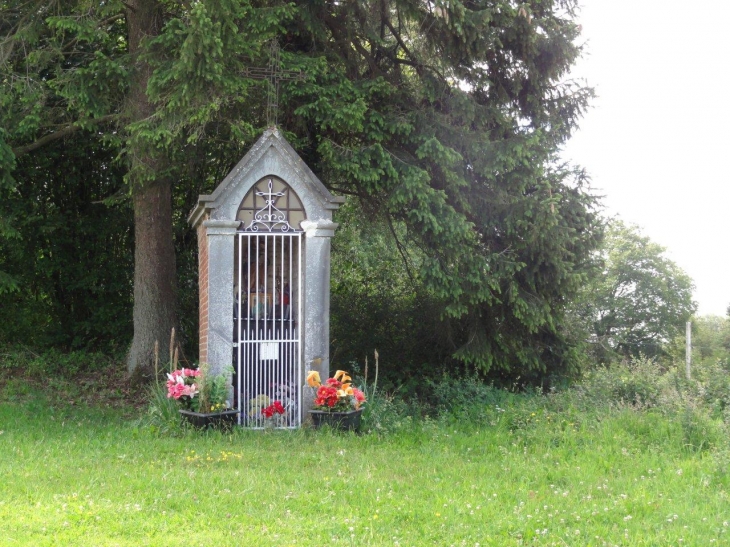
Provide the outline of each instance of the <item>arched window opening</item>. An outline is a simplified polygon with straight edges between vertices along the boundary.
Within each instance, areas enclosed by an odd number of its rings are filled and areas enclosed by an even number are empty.
[[[284,181],[274,176],[270,176],[262,179],[255,184],[244,198],[238,211],[237,219],[242,221],[241,227],[242,231],[263,232],[278,232],[301,231],[301,222],[306,219],[305,210],[296,192]]]

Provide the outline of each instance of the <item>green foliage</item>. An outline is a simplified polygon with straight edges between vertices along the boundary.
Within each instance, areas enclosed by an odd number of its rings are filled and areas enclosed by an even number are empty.
[[[692,361],[710,364],[721,360],[726,366],[730,364],[730,318],[714,316],[701,316],[692,318]],[[684,357],[685,341],[685,336],[678,336],[675,340],[677,358]]]
[[[25,374],[33,378],[42,379],[52,376],[71,379],[81,374],[95,373],[107,369],[110,365],[110,358],[100,352],[75,351],[64,353],[56,349],[50,349],[42,353],[37,354],[24,347],[18,346],[8,346],[0,349],[0,370],[9,371],[15,373]]]
[[[169,521],[174,518],[188,528],[185,541],[193,545],[239,543],[243,545],[274,544],[318,545],[336,543],[373,545],[445,545],[534,546],[605,544],[612,545],[722,545],[726,538],[728,479],[718,468],[726,449],[699,453],[683,449],[680,424],[666,417],[626,410],[600,415],[585,411],[581,428],[563,427],[558,415],[549,424],[539,411],[526,428],[510,430],[496,426],[466,427],[430,422],[386,435],[338,435],[321,431],[229,432],[187,432],[179,437],[157,434],[113,412],[46,402],[42,395],[22,403],[0,403],[3,442],[8,447],[0,461],[4,478],[1,514],[8,536],[21,545],[132,545],[180,543],[170,538]],[[531,415],[540,397],[517,398],[513,411]],[[245,481],[245,488],[231,486],[235,480]]]
[[[695,368],[691,380],[685,379],[683,367],[663,368],[651,359],[642,358],[633,360],[628,366],[617,365],[591,370],[577,388],[583,399],[598,407],[619,408],[629,407],[637,410],[652,412],[670,417],[681,424],[683,447],[689,450],[703,450],[721,445],[730,425],[725,410],[730,402],[730,383],[727,372],[716,364],[704,364]]]
[[[667,383],[668,376],[663,375],[664,370],[654,359],[640,357],[626,364],[594,368],[586,372],[579,388],[585,391],[587,396],[595,397],[597,401],[610,404],[635,406],[641,408],[655,407],[659,403],[662,392],[673,389],[671,382]]]
[[[379,435],[389,435],[404,430],[413,429],[421,423],[421,406],[415,401],[405,401],[395,394],[389,393],[382,389],[376,390],[372,387],[364,384],[362,389],[365,394],[367,402],[364,407],[361,426],[361,432]]]
[[[9,292],[0,291],[0,320],[5,326],[0,332],[0,344],[11,344],[20,341],[40,350],[51,346],[65,350],[87,348],[115,352],[131,335],[132,243],[132,212],[126,203],[108,204],[104,201],[123,190],[119,169],[112,164],[114,150],[91,139],[77,139],[68,143],[49,145],[44,155],[24,156],[17,161],[23,175],[18,177],[16,189],[1,202],[0,209],[15,216],[14,225],[18,237],[0,239],[0,268],[13,278],[16,290]]]
[[[637,227],[628,226],[619,221],[610,221],[599,259],[603,264],[601,271],[586,284],[573,307],[577,322],[582,324],[587,331],[592,352],[599,361],[604,362],[623,357],[658,356],[667,354],[667,344],[680,333],[696,308],[696,303],[692,301],[693,283],[687,274],[665,255],[665,249],[641,234]]]
[[[179,406],[174,399],[167,397],[167,389],[165,385],[159,382],[148,385],[148,402],[147,413],[140,419],[140,423],[154,433],[162,436],[177,435],[184,431],[184,423],[181,419],[179,411]]]
[[[206,363],[202,363],[199,368],[201,374],[198,378],[198,396],[192,399],[192,404],[195,411],[205,413],[220,410],[229,409],[231,405],[229,399],[229,390],[231,389],[230,378],[233,373],[233,368],[229,366],[229,370],[225,370],[218,374],[212,375],[210,365]]]
[[[9,177],[22,178],[13,162],[48,137],[56,138],[61,130],[75,141],[81,134],[108,145],[134,190],[147,184],[175,184],[175,242],[180,256],[183,330],[193,340],[195,304],[188,293],[194,286],[193,236],[184,235],[184,213],[227,172],[263,127],[268,83],[246,76],[246,67],[265,67],[269,60],[265,39],[280,37],[283,69],[304,71],[305,80],[281,83],[279,122],[310,166],[337,193],[356,196],[363,208],[399,235],[415,270],[410,288],[398,283],[397,309],[410,301],[429,325],[418,325],[413,316],[398,321],[403,328],[415,327],[418,341],[429,329],[439,335],[438,350],[485,372],[490,371],[502,382],[539,382],[546,376],[573,375],[579,363],[574,341],[564,328],[564,305],[584,281],[598,237],[594,205],[582,174],[556,162],[558,148],[570,135],[593,92],[564,79],[581,51],[573,1],[531,0],[518,6],[506,0],[431,5],[407,0],[261,5],[242,0],[212,0],[193,4],[147,3],[160,25],[131,53],[130,23],[138,14],[119,1],[92,6],[84,2],[65,3],[51,13],[43,3],[7,1],[10,27],[0,95],[0,127],[13,128],[0,135],[0,169]],[[4,287],[25,289],[10,272]],[[365,317],[374,315],[365,305],[358,307]],[[364,291],[343,298],[365,299]]]
[[[394,407],[381,406],[381,426],[362,436],[310,430],[205,432],[182,429],[166,431],[123,416],[119,408],[104,411],[103,406],[114,399],[114,384],[95,384],[87,391],[97,395],[97,404],[79,404],[72,384],[19,382],[0,383],[0,435],[8,447],[0,461],[4,482],[0,515],[10,535],[21,544],[166,544],[171,513],[182,522],[196,522],[186,537],[189,543],[226,542],[233,534],[242,544],[275,543],[314,545],[332,541],[333,533],[370,545],[477,543],[491,545],[583,545],[597,536],[608,544],[665,545],[722,543],[726,537],[729,444],[722,418],[706,412],[700,382],[682,382],[674,370],[652,369],[649,362],[635,363],[643,383],[653,378],[661,394],[652,408],[614,399],[602,386],[588,379],[581,388],[543,394],[501,392],[485,384],[467,386],[448,376],[436,390],[447,404],[465,394],[462,404],[472,406],[484,394],[485,411],[474,423],[454,405],[433,420],[407,413],[397,397],[385,397]],[[231,486],[232,477],[246,479],[245,496]],[[604,370],[618,382],[623,371],[617,367]],[[342,521],[321,518],[322,512],[339,512]],[[164,503],[165,511],[144,511]],[[703,370],[708,382],[719,375]],[[175,480],[185,469],[184,482]],[[246,517],[258,523],[253,529]]]
[[[331,314],[331,330],[332,362],[349,364],[336,367],[361,372],[364,359],[376,348],[384,356],[381,368],[380,384],[387,390],[399,386],[408,391],[419,389],[424,377],[437,376],[453,350],[443,334],[443,322],[439,317],[440,309],[432,295],[425,289],[419,275],[423,254],[413,245],[408,245],[408,232],[403,224],[388,225],[382,218],[371,218],[355,201],[349,201],[338,211],[336,219],[340,226],[332,243]],[[348,363],[361,363],[356,370]]]
[[[514,398],[510,392],[485,383],[478,377],[445,375],[436,382],[430,382],[431,393],[430,401],[437,413],[456,422],[485,423],[500,409],[509,406],[509,401]]]

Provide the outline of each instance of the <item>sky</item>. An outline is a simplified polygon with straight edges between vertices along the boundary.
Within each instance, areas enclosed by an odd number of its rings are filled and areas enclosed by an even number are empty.
[[[580,0],[582,7],[576,18],[582,26],[586,52],[571,74],[575,78],[584,78],[597,94],[583,120],[580,129],[566,146],[562,157],[587,169],[595,192],[604,196],[605,214],[642,227],[642,233],[667,249],[667,255],[694,280],[699,315],[724,315],[730,303],[730,175],[730,32],[727,27],[730,14],[730,3],[719,0],[678,1],[674,0]]]

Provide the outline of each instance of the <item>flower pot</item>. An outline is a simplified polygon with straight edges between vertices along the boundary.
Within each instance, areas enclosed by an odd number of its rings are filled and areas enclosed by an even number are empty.
[[[335,412],[315,410],[309,411],[314,428],[319,428],[324,425],[328,425],[334,429],[345,431],[358,431],[360,426],[363,409],[344,412]]]
[[[229,428],[237,422],[238,410],[231,410],[207,413],[203,413],[186,410],[179,410],[179,412],[186,421],[196,428],[207,428],[216,429]]]

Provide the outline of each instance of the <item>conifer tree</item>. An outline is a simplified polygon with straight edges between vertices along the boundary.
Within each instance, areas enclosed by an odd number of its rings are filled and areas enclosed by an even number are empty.
[[[454,355],[481,368],[538,375],[569,368],[575,361],[572,347],[561,326],[565,303],[585,278],[590,254],[597,241],[593,201],[581,172],[568,169],[557,160],[559,148],[571,134],[592,93],[566,77],[580,51],[574,0],[530,0],[520,3],[504,0],[377,0],[297,1],[287,4],[226,0],[173,3],[155,0],[104,3],[0,0],[11,17],[3,23],[0,156],[6,185],[12,185],[13,163],[20,155],[41,151],[43,143],[85,129],[117,144],[126,162],[136,221],[135,332],[129,368],[145,363],[151,350],[150,337],[175,323],[174,258],[169,247],[171,214],[170,189],[181,165],[201,147],[229,147],[232,166],[265,126],[266,83],[246,77],[246,67],[267,66],[267,39],[279,39],[283,69],[301,70],[305,79],[282,84],[278,121],[289,139],[331,190],[359,200],[369,214],[407,227],[407,235],[396,244],[418,246],[425,257],[417,273],[452,323]],[[209,190],[216,180],[203,180],[200,190]]]

